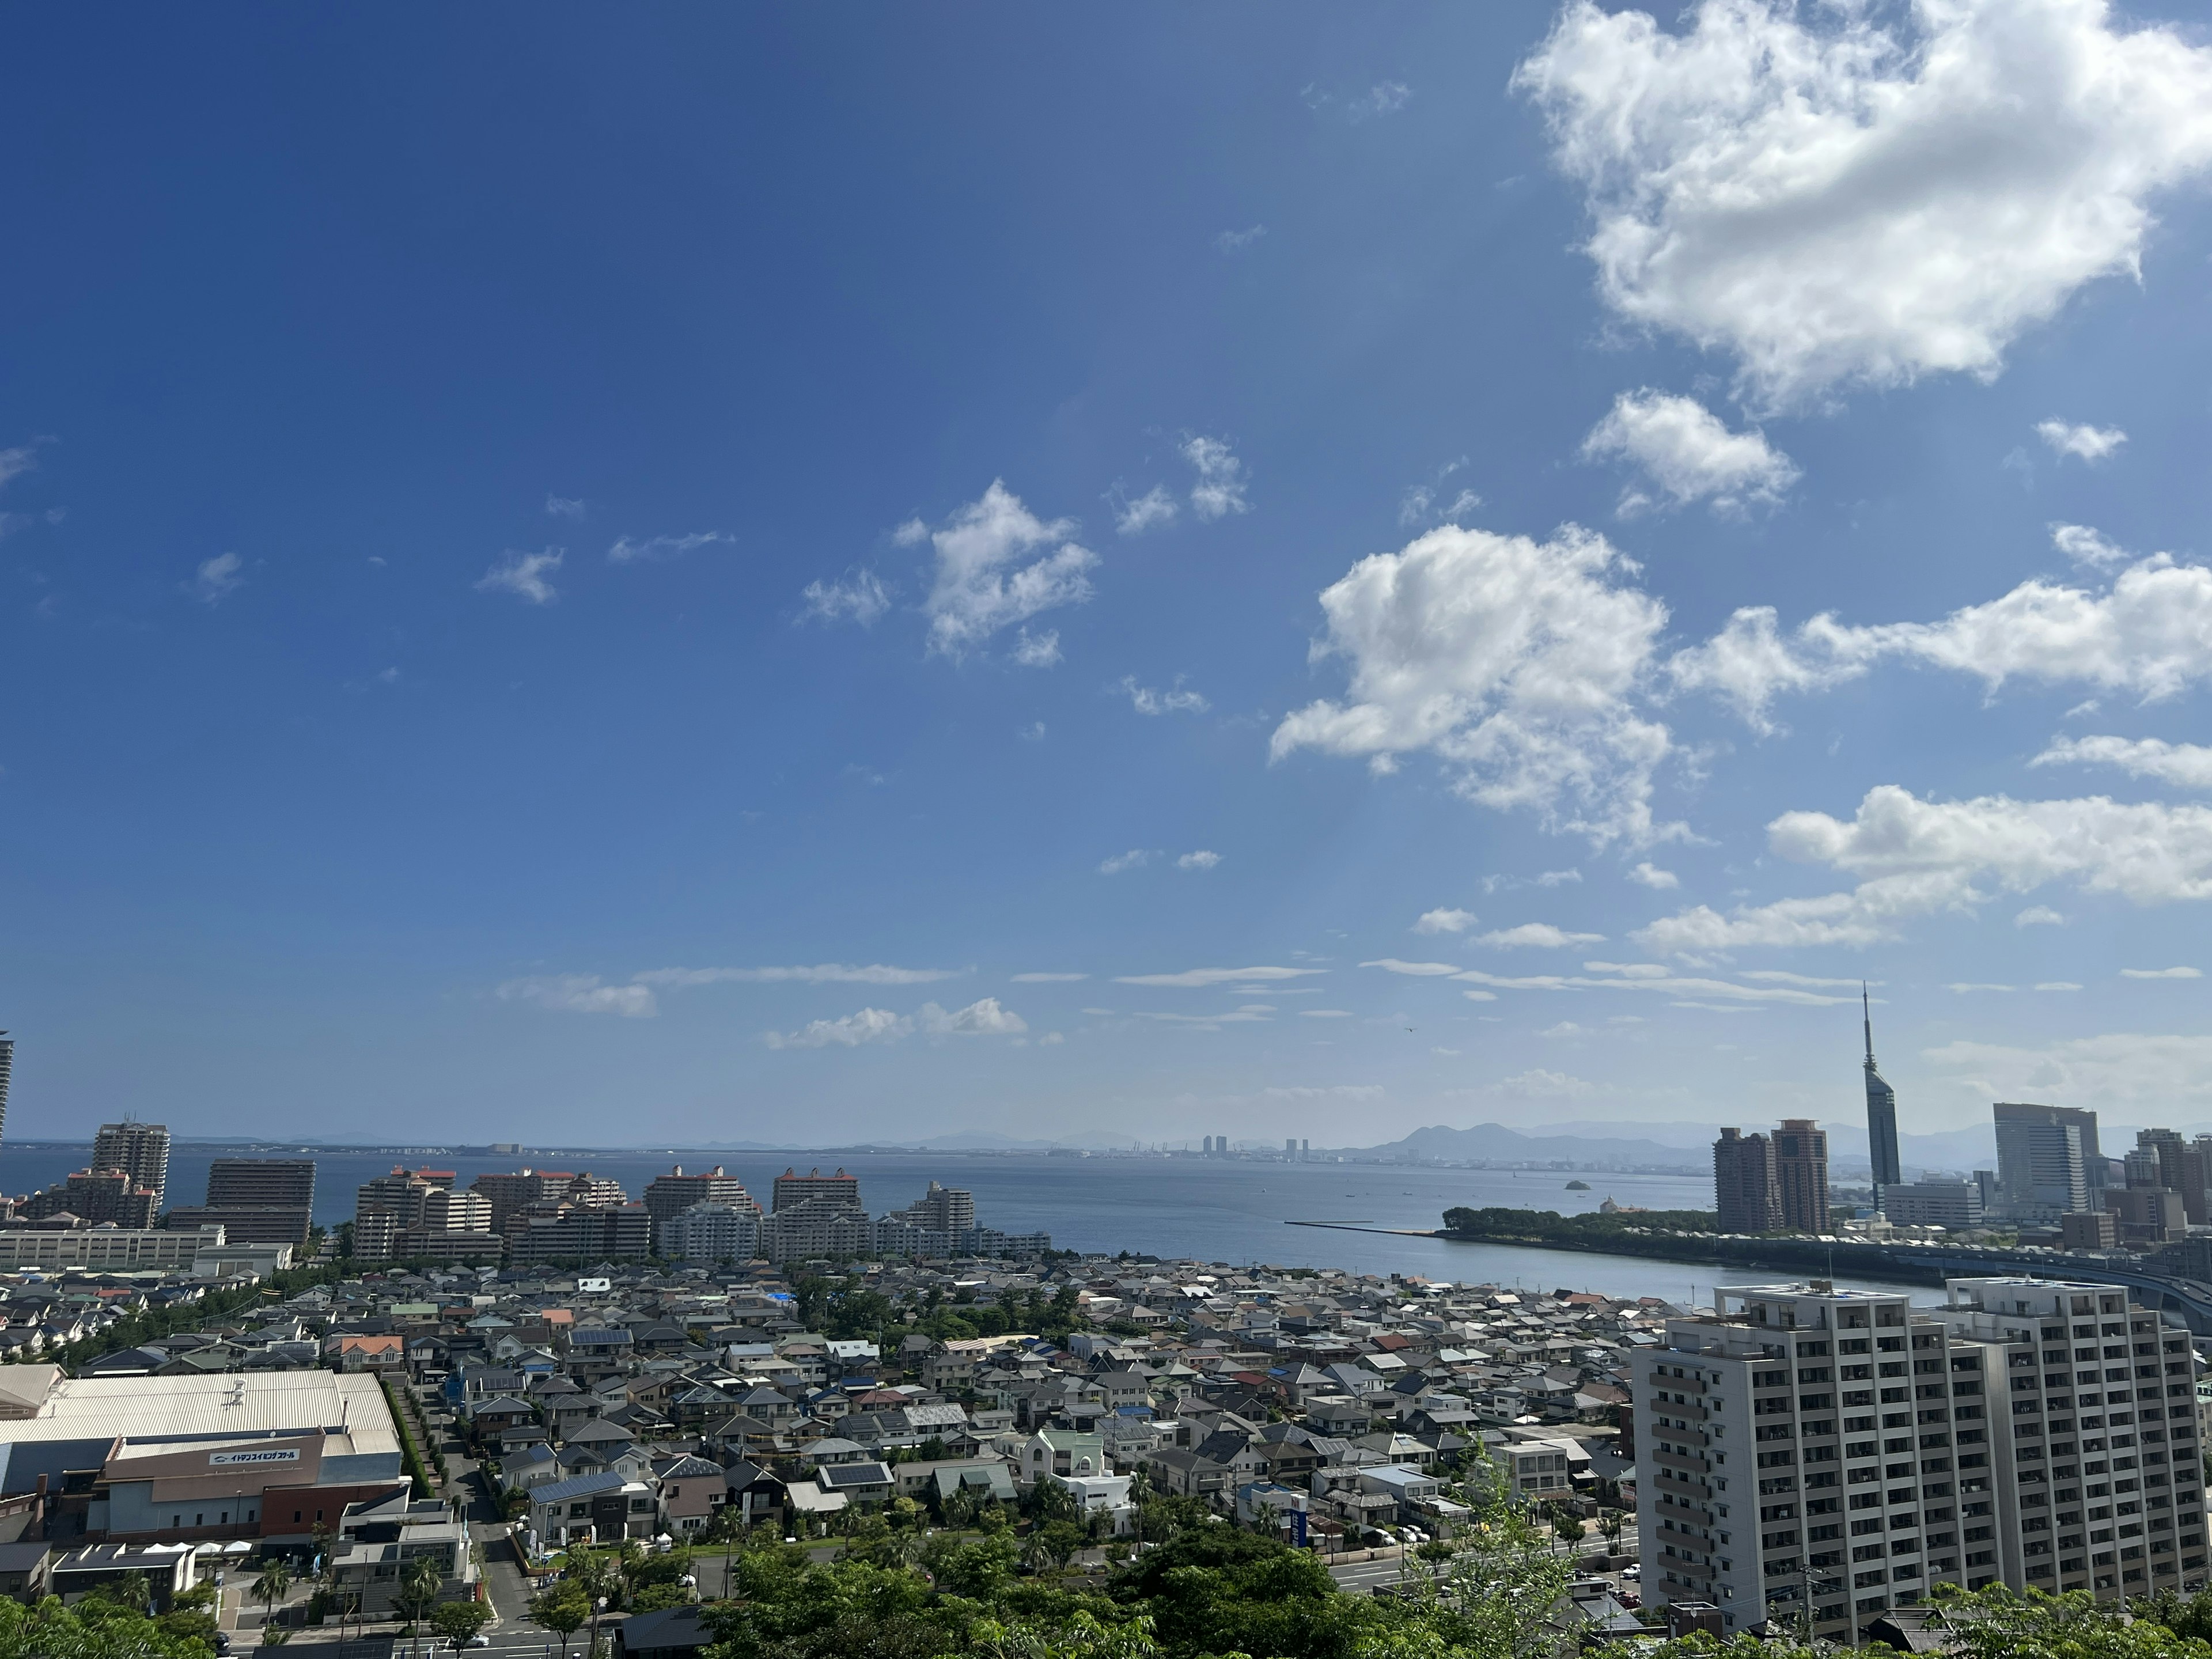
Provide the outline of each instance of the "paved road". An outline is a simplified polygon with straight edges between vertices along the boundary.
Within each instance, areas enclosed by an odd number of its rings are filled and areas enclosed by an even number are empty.
[[[1333,1565],[1329,1571],[1339,1589],[1350,1593],[1371,1595],[1378,1589],[1394,1589],[1405,1575],[1399,1559],[1394,1555],[1370,1561]],[[1602,1537],[1592,1536],[1578,1542],[1573,1553],[1583,1557],[1607,1553],[1610,1547]],[[1636,1553],[1636,1532],[1632,1527],[1625,1532],[1620,1547],[1624,1553]]]

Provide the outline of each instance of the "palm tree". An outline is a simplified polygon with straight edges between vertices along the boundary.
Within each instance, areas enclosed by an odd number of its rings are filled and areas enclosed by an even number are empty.
[[[1040,1573],[1053,1564],[1053,1552],[1042,1538],[1042,1526],[1034,1526],[1022,1546],[1018,1558],[1021,1565]]]
[[[441,1576],[436,1562],[428,1557],[419,1557],[407,1565],[401,1585],[392,1597],[394,1607],[406,1621],[410,1643],[416,1635],[418,1625],[436,1607]]]
[[[249,1593],[251,1596],[263,1604],[264,1611],[264,1626],[265,1630],[273,1613],[273,1606],[288,1594],[292,1583],[290,1574],[282,1559],[271,1559],[253,1583]]]

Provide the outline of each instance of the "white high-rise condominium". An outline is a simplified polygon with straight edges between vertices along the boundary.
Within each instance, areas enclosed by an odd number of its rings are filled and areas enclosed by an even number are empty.
[[[96,1136],[91,1165],[93,1170],[119,1170],[130,1176],[135,1187],[155,1193],[156,1210],[160,1208],[164,1196],[170,1151],[170,1135],[165,1125],[126,1121],[101,1125]]]
[[[2150,1594],[2205,1576],[2205,1517],[2191,1343],[2113,1286],[2018,1279],[1951,1280],[1945,1305],[1916,1310],[1906,1295],[1837,1291],[1826,1283],[1723,1289],[1716,1316],[1668,1321],[1664,1345],[1634,1357],[1634,1407],[1646,1473],[1638,1510],[1647,1595],[1660,1601],[1712,1601],[1734,1631],[1769,1624],[1855,1644],[1873,1618],[1942,1583],[2091,1591],[2101,1600]]]

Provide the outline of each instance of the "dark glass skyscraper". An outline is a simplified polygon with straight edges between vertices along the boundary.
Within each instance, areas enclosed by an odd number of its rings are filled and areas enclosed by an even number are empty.
[[[1863,1013],[1865,1039],[1864,1069],[1872,1180],[1877,1190],[1877,1205],[1881,1188],[1902,1183],[1894,1091],[1879,1073],[1871,1042],[1870,1006],[1863,986]]]
[[[0,1030],[0,1134],[3,1134],[15,1042]]]

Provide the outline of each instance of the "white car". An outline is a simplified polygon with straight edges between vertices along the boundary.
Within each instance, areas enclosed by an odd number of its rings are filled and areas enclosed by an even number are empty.
[[[1641,1572],[1640,1564],[1632,1564],[1621,1570],[1620,1576],[1623,1580],[1631,1580],[1640,1579]]]

